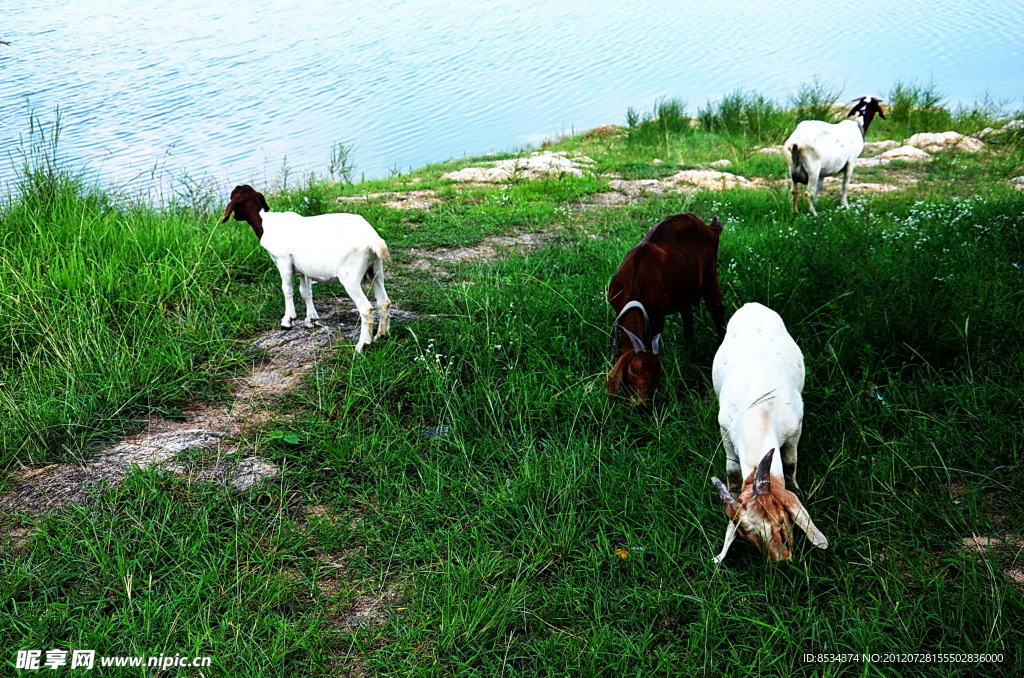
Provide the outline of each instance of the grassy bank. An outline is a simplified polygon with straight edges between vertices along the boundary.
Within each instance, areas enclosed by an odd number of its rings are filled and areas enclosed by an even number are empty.
[[[283,469],[277,480],[246,493],[142,470],[88,503],[41,516],[6,516],[0,536],[0,639],[12,664],[16,649],[86,648],[104,655],[212,655],[217,676],[392,675],[440,676],[741,675],[1015,675],[1024,643],[1021,562],[1024,347],[1024,195],[1006,180],[1024,173],[1024,139],[1008,132],[980,155],[949,151],[927,163],[858,170],[854,179],[900,182],[891,193],[856,195],[851,210],[839,211],[834,190],[820,201],[820,217],[792,216],[783,160],[756,150],[827,98],[810,87],[789,107],[743,93],[688,116],[682,103],[630,115],[623,130],[563,139],[549,146],[594,158],[596,172],[465,188],[440,177],[468,160],[350,187],[310,181],[270,200],[272,207],[314,213],[337,209],[338,194],[427,191],[438,201],[428,210],[392,209],[381,198],[345,204],[368,217],[390,244],[389,295],[418,319],[393,326],[393,336],[357,356],[345,345],[305,385],[277,402],[272,419],[237,441]],[[253,351],[242,338],[275,323],[281,308],[274,271],[244,224],[215,227],[216,211],[129,206],[59,175],[32,182],[5,204],[0,299],[5,337],[3,467],[86,455],[156,411],[172,411],[196,398],[217,399]],[[696,347],[684,346],[681,324],[670,319],[663,342],[666,373],[652,414],[640,414],[603,396],[611,316],[604,289],[625,253],[658,219],[683,210],[724,220],[719,270],[729,312],[752,300],[777,309],[806,356],[808,371],[799,473],[803,502],[831,545],[821,552],[797,534],[793,562],[771,567],[749,545],[736,543],[722,568],[711,565],[727,523],[708,480],[724,466],[709,375],[714,346],[709,319],[700,312]],[[768,180],[758,189],[664,194],[608,209],[590,204],[614,173],[626,179],[658,178],[724,158],[735,172]],[[906,138],[925,111],[940,125],[974,133],[994,122],[983,106],[949,114],[908,85],[909,98],[871,129],[876,138]],[[479,245],[487,236],[546,233],[543,247],[486,260],[424,260],[416,251]],[[804,662],[804,654],[926,653],[1001,654],[1002,662]],[[974,534],[1002,541],[980,553],[963,545]],[[153,670],[120,669],[110,675],[156,675]]]
[[[0,476],[15,464],[79,459],[136,427],[152,413],[170,414],[196,399],[216,399],[224,390],[217,382],[251,354],[237,340],[253,333],[271,291],[264,286],[265,264],[251,236],[234,229],[216,229],[207,214],[178,203],[159,210],[94,188],[81,174],[60,164],[54,133],[34,119],[20,183],[1,205],[3,230],[0,246],[0,320],[3,337],[0,350],[0,409]]]

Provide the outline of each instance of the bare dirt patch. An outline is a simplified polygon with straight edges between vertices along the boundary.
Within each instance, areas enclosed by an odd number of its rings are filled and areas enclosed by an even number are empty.
[[[592,129],[585,133],[583,138],[588,140],[596,138],[606,139],[612,136],[620,135],[625,133],[625,129],[620,126],[612,124],[607,124]]]
[[[351,604],[335,617],[335,623],[350,629],[384,625],[394,609],[402,604],[403,599],[399,590],[394,586],[389,586],[377,591],[357,595]]]
[[[552,233],[524,233],[513,236],[488,236],[477,245],[459,248],[409,249],[409,253],[416,259],[412,265],[412,269],[432,271],[443,270],[444,263],[459,263],[469,261],[489,262],[498,258],[499,254],[514,251],[531,251],[541,247],[551,240]]]
[[[916,183],[917,179],[913,177],[904,177],[897,182],[892,183],[862,182],[851,181],[849,188],[849,193],[854,194],[875,194],[886,193],[901,190],[905,188],[910,184]],[[839,177],[827,177],[823,185],[823,190],[832,188],[839,192],[843,180]]]
[[[432,190],[414,190],[406,192],[391,192],[369,193],[357,196],[343,196],[336,199],[339,204],[366,202],[378,202],[387,207],[394,209],[411,209],[428,210],[444,201]]]
[[[1024,539],[1017,535],[1006,535],[1002,538],[987,536],[980,536],[976,534],[962,539],[959,545],[963,551],[978,558],[989,562],[994,569],[999,571],[1007,581],[1017,588],[1024,589],[1024,569],[1021,564],[1024,553]]]
[[[183,412],[181,418],[150,417],[146,430],[113,445],[91,458],[82,461],[21,468],[12,474],[11,489],[0,498],[0,511],[44,512],[65,504],[85,502],[91,492],[103,485],[117,487],[131,468],[157,468],[199,481],[220,483],[244,492],[277,475],[278,467],[240,449],[236,439],[243,431],[264,423],[273,416],[268,406],[280,395],[296,387],[334,345],[342,339],[356,339],[359,332],[358,314],[349,299],[335,298],[330,304],[320,301],[321,325],[310,329],[273,330],[256,338],[252,344],[264,352],[266,359],[254,365],[252,373],[231,382],[231,401],[226,405],[199,404]],[[392,318],[408,318],[412,315],[392,307]]]

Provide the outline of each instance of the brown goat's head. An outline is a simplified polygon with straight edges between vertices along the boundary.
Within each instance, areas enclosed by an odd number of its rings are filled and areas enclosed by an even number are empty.
[[[653,394],[662,374],[659,354],[661,334],[654,337],[649,347],[635,335],[624,327],[618,326],[618,330],[626,333],[633,347],[622,352],[606,377],[606,385],[609,398],[618,395],[621,387],[625,387],[625,394],[637,407],[648,408],[653,398]]]
[[[259,239],[263,234],[261,210],[271,211],[263,194],[257,191],[251,185],[238,185],[232,190],[229,201],[224,213],[221,223],[226,223],[233,214],[236,220],[249,222]]]
[[[758,466],[746,479],[738,499],[733,498],[723,483],[717,478],[712,478],[712,483],[716,489],[730,520],[722,550],[715,560],[720,563],[737,535],[754,544],[769,561],[787,560],[791,559],[791,540],[794,524],[800,527],[815,546],[824,549],[828,546],[827,538],[815,527],[806,510],[793,492],[785,489],[783,477],[773,477],[770,472],[775,451],[774,447],[761,461]]]

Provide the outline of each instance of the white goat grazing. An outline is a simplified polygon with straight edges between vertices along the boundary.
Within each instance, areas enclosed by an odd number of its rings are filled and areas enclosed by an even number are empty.
[[[296,317],[292,279],[293,273],[301,275],[300,290],[306,305],[305,327],[310,327],[319,316],[313,305],[311,282],[340,283],[355,303],[361,318],[361,331],[355,350],[360,353],[371,341],[373,307],[362,290],[361,283],[369,268],[373,268],[372,287],[379,311],[379,325],[375,339],[388,334],[390,301],[385,290],[382,260],[389,258],[388,246],[375,230],[363,217],[355,214],[338,213],[307,217],[291,212],[271,212],[263,195],[248,185],[234,187],[221,224],[227,222],[233,213],[236,220],[249,222],[262,246],[270,253],[280,273],[285,303],[285,312],[281,322],[281,328],[290,329]]]
[[[827,539],[817,529],[797,497],[789,488],[796,489],[797,447],[802,429],[803,405],[801,396],[805,375],[803,356],[778,314],[761,304],[748,303],[736,312],[728,323],[726,336],[713,361],[713,384],[720,403],[719,421],[726,453],[728,490],[717,477],[712,480],[730,520],[722,550],[714,560],[721,563],[737,534],[756,545],[768,559],[775,561],[790,559],[790,537],[794,521],[816,547],[827,548]]]
[[[784,143],[783,152],[789,165],[792,184],[793,211],[798,212],[798,184],[807,185],[809,210],[812,214],[817,215],[813,200],[817,198],[825,177],[843,173],[843,181],[841,195],[841,207],[848,208],[847,195],[856,160],[864,149],[864,140],[870,124],[875,114],[885,117],[880,106],[881,100],[873,96],[866,96],[858,98],[848,117],[856,114],[855,120],[844,120],[835,124],[817,120],[810,120],[799,123],[794,131]]]

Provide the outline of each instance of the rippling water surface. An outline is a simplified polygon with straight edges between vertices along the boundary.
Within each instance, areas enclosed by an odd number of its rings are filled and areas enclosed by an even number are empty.
[[[63,118],[62,153],[99,174],[107,185],[128,187],[172,186],[185,175],[224,186],[248,180],[262,186],[279,178],[286,163],[295,174],[326,169],[332,144],[352,143],[357,171],[373,177],[463,155],[513,149],[565,133],[623,121],[627,106],[648,110],[659,97],[686,99],[690,111],[737,88],[756,90],[781,101],[814,77],[842,89],[845,97],[887,92],[896,80],[936,83],[950,104],[974,102],[987,95],[1020,110],[1024,91],[1024,17],[1020,0],[968,3],[880,0],[824,4],[810,0],[687,2],[666,3],[649,0],[597,3],[568,0],[486,0],[348,2],[265,0],[258,8],[221,0],[166,0],[146,6],[132,0],[29,0],[4,6],[0,52],[0,190],[11,185],[20,137],[27,133],[29,112],[50,121],[59,105]]]

